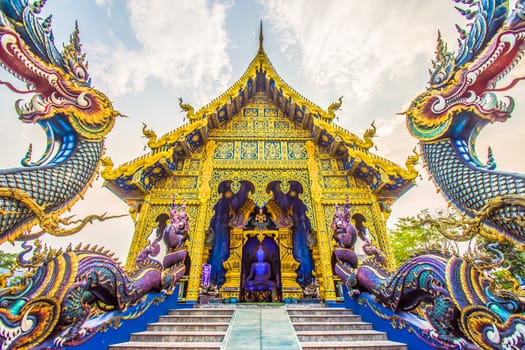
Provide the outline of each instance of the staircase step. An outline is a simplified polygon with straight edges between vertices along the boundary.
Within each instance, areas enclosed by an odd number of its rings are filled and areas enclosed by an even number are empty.
[[[372,330],[373,328],[372,324],[364,322],[294,322],[293,324],[295,331],[314,331],[321,330],[325,331],[336,330]]]
[[[348,342],[353,341],[364,341],[387,340],[386,334],[384,332],[380,332],[373,330],[347,330],[345,331],[298,331],[296,332],[298,339],[302,342],[311,342],[320,341],[331,342],[344,341]]]
[[[264,349],[271,350],[275,349],[300,350],[300,347],[292,325],[284,308],[268,307],[264,308],[256,307],[250,308],[240,308],[234,316],[223,345],[223,349],[248,350],[260,350]]]
[[[230,309],[208,308],[193,308],[191,309],[174,309],[168,311],[168,315],[192,315],[190,316],[199,315],[211,315],[232,316],[235,310],[236,309]]]
[[[110,346],[109,350],[147,350],[200,349],[205,350],[226,348],[225,334],[229,333],[228,346],[245,341],[252,345],[260,342],[270,347],[283,342],[281,328],[275,331],[275,322],[274,313],[284,312],[284,320],[289,319],[292,323],[291,333],[293,341],[288,341],[286,348],[299,347],[298,340],[302,349],[309,350],[345,350],[407,350],[407,345],[387,340],[386,333],[373,330],[373,325],[362,321],[360,316],[353,314],[350,309],[321,307],[315,305],[286,307],[286,311],[281,308],[263,307],[256,311],[257,315],[249,319],[259,322],[261,330],[252,336],[247,334],[240,338],[235,338],[229,329],[234,312],[245,309],[238,305],[234,307],[201,307],[190,309],[170,310],[167,315],[160,316],[159,322],[148,324],[146,331],[131,334],[129,342]],[[250,326],[240,319],[242,313],[236,316],[237,321],[241,321],[240,325]]]
[[[290,319],[292,323],[301,322],[361,322],[361,317],[357,315],[348,314],[350,315],[325,315],[327,316],[319,315],[289,315]]]
[[[130,337],[130,341],[134,341],[138,342],[142,341],[151,342],[189,342],[193,341],[208,342],[220,342],[224,339],[225,332],[209,331],[143,331],[145,332],[133,333]]]
[[[187,323],[210,322],[228,322],[231,320],[231,316],[222,315],[218,316],[212,315],[169,315],[165,316],[160,316],[159,322],[169,322],[180,323],[184,322]]]
[[[112,349],[119,350],[140,350],[144,349],[165,350],[181,349],[202,350],[213,350],[221,348],[221,342],[128,342],[110,346],[110,350]]]
[[[386,340],[377,341],[364,341],[342,342],[336,342],[332,341],[328,342],[302,342],[301,346],[303,350],[346,350],[344,349],[353,350],[406,350],[409,348],[404,344]]]
[[[288,315],[301,315],[305,314],[312,315],[340,315],[342,314],[347,315],[351,315],[353,314],[352,310],[343,308],[315,308],[311,307],[309,308],[293,308],[287,309]]]
[[[229,326],[229,322],[158,322],[152,323],[147,325],[147,331],[223,331],[225,332]]]
[[[230,321],[235,310],[226,308],[225,309],[215,308],[196,308],[192,309],[185,309],[169,310],[168,314],[159,317],[159,322],[148,324],[146,331],[131,334],[129,342],[113,345],[108,348],[112,350],[150,349],[154,350],[165,349],[220,349],[222,341],[228,328]]]

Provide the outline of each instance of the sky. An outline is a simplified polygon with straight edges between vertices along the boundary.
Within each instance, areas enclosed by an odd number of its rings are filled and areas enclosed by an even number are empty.
[[[79,24],[81,41],[88,60],[93,86],[110,97],[116,109],[128,117],[118,119],[106,142],[107,152],[117,166],[145,153],[146,140],[142,135],[143,121],[160,136],[185,122],[176,98],[181,97],[197,109],[221,94],[243,74],[257,51],[260,20],[263,24],[265,51],[280,76],[299,93],[323,108],[343,95],[343,106],[337,113],[336,123],[361,136],[374,120],[378,132],[372,152],[402,165],[418,142],[407,133],[404,116],[397,114],[406,110],[411,100],[426,88],[439,28],[451,51],[457,49],[455,23],[465,26],[465,21],[454,8],[454,2],[443,0],[372,0],[368,1],[304,0],[238,0],[220,1],[186,0],[48,0],[42,15],[53,14],[53,30],[57,48],[67,41],[76,20]],[[478,155],[486,160],[487,146],[491,145],[499,170],[525,172],[525,162],[522,154],[525,106],[520,105],[525,92],[524,83],[512,90],[517,106],[509,122],[487,126],[478,139]],[[0,168],[18,167],[31,143],[35,160],[44,144],[44,135],[38,127],[21,123],[14,112],[14,101],[19,98],[2,87],[0,91],[0,145],[2,152]],[[90,225],[81,232],[67,238],[45,238],[44,242],[57,246],[65,246],[69,243],[87,242],[99,244],[113,251],[124,261],[134,232],[132,220],[127,217]],[[387,225],[392,227],[399,217],[415,215],[424,208],[443,209],[447,204],[430,181],[424,168],[419,165],[420,175],[416,185],[396,202]],[[99,176],[83,200],[74,205],[72,213],[80,217],[95,213],[127,214],[127,205],[102,186],[103,180]],[[525,73],[525,68],[518,68],[513,74]],[[9,79],[2,70],[0,80]],[[0,249],[17,250],[3,245]]]

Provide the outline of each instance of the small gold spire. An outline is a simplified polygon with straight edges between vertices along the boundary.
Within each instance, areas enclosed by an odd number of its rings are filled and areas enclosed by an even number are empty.
[[[260,22],[259,45],[258,53],[264,52],[263,45],[263,30],[262,19]]]

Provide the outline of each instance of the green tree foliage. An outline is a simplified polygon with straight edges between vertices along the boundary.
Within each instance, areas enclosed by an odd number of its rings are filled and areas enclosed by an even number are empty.
[[[507,241],[505,242],[499,243],[498,248],[503,254],[505,258],[505,268],[509,270],[509,272],[515,276],[525,280],[525,252],[520,249],[513,243]]]
[[[0,269],[4,269],[9,270],[14,266],[16,265],[16,254],[6,253],[4,251],[0,250]]]
[[[436,213],[430,213],[429,209],[425,209],[415,216],[400,218],[393,229],[388,231],[395,260],[398,266],[417,253],[430,249],[446,249],[460,254],[460,250],[457,243],[444,237],[440,232],[445,232],[460,235],[466,227],[463,218],[454,211],[440,211]],[[525,253],[522,248],[510,242],[500,242],[496,248],[504,255],[504,264],[492,270],[491,275],[495,278],[499,285],[506,289],[512,289],[514,285],[513,277],[520,281],[525,281]],[[492,256],[494,254],[485,248],[488,241],[480,237],[476,237],[474,243],[478,252],[484,252]],[[471,248],[472,243],[463,247],[463,252]]]
[[[515,283],[522,281],[525,281],[525,253],[522,249],[511,242],[499,242],[496,248],[504,255],[504,261],[503,265],[496,268],[492,271],[491,275],[502,288],[511,290],[515,287]],[[486,246],[487,241],[482,238],[478,238],[478,244],[482,250],[488,253]]]
[[[16,284],[21,280],[21,276],[14,276],[14,274],[17,270],[18,272],[16,260],[17,255],[15,254],[7,253],[1,250],[0,251],[0,288],[3,288],[9,285]]]
[[[428,209],[424,209],[418,215],[414,216],[400,218],[396,224],[394,229],[388,231],[395,261],[398,266],[415,254],[422,251],[430,249],[442,249],[457,250],[457,245],[451,241],[442,236],[437,228],[436,223],[451,229],[459,228],[460,218],[455,213],[448,211],[440,211],[432,215]]]

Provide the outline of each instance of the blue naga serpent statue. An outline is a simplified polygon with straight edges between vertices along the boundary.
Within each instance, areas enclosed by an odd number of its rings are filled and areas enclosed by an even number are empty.
[[[466,240],[481,232],[481,226],[488,227],[494,234],[488,239],[507,239],[521,245],[525,244],[525,175],[497,171],[491,158],[486,166],[478,158],[475,151],[476,138],[483,127],[490,123],[507,121],[514,107],[514,100],[510,97],[499,99],[496,93],[511,89],[521,78],[516,78],[505,87],[496,87],[497,83],[507,76],[518,63],[523,55],[525,36],[524,1],[518,1],[514,10],[510,12],[508,1],[500,0],[456,0],[474,7],[463,11],[466,16],[473,19],[468,33],[460,29],[461,38],[459,51],[455,58],[439,36],[436,59],[433,63],[428,90],[416,97],[406,112],[409,131],[419,140],[423,158],[434,181],[447,199],[470,218],[470,229],[459,236],[449,236],[454,239]]]
[[[77,232],[87,223],[95,219],[103,220],[104,216],[92,216],[82,220],[76,227],[66,226],[72,223],[68,218],[60,218],[59,214],[71,207],[83,194],[96,175],[103,151],[104,137],[112,128],[119,113],[113,109],[111,102],[105,95],[91,87],[85,57],[81,50],[77,26],[63,52],[59,52],[54,44],[50,17],[42,19],[37,16],[45,1],[30,3],[26,0],[1,0],[0,5],[0,61],[3,68],[28,86],[22,91],[9,82],[0,82],[14,92],[22,94],[32,94],[32,98],[27,102],[20,100],[16,102],[16,110],[22,122],[36,124],[42,127],[47,137],[46,150],[39,161],[31,162],[31,147],[22,162],[23,168],[0,170],[0,244],[20,238],[35,224],[39,224],[43,232],[59,236],[63,236]]]
[[[141,315],[148,307],[164,300],[164,296],[173,292],[174,285],[186,272],[184,261],[187,254],[185,245],[169,246],[163,263],[150,257],[158,255],[160,247],[156,239],[140,253],[134,271],[126,271],[114,260],[109,252],[97,247],[68,247],[64,251],[44,248],[37,242],[36,247],[30,259],[26,259],[25,255],[32,247],[21,253],[18,258],[18,264],[28,269],[21,284],[6,288],[0,290],[0,348],[5,349],[14,349],[59,348],[77,345],[89,340],[95,333],[119,320],[132,319]]]
[[[467,240],[479,234],[489,241],[510,241],[522,246],[525,242],[525,175],[496,171],[492,159],[485,165],[479,160],[475,152],[475,141],[481,129],[489,123],[506,121],[514,108],[514,101],[510,96],[500,100],[496,93],[510,89],[523,78],[515,78],[505,87],[495,86],[517,66],[525,51],[525,1],[518,0],[512,10],[506,0],[453,0],[461,6],[457,8],[470,22],[468,31],[458,27],[460,48],[456,55],[449,51],[440,35],[428,89],[415,98],[405,113],[409,130],[420,142],[422,156],[433,179],[448,201],[465,214],[465,224],[453,233],[441,230],[445,236],[455,240]],[[431,347],[442,348],[525,349],[525,303],[522,295],[499,290],[486,272],[502,264],[502,257],[494,243],[487,246],[492,253],[481,257],[459,257],[441,253],[428,252],[408,260],[394,273],[388,271],[376,261],[369,259],[357,267],[352,259],[347,259],[346,247],[340,243],[334,254],[334,271],[347,283],[353,295],[361,294],[357,299],[375,308],[380,305],[394,311],[398,320],[411,312],[425,320],[426,326],[420,335]]]
[[[41,159],[31,163],[31,149],[22,161],[23,168],[0,170],[0,244],[18,239],[27,240],[45,233],[61,236],[73,234],[94,219],[103,220],[108,217],[92,215],[76,223],[58,216],[81,197],[96,175],[103,151],[104,138],[112,128],[118,115],[105,95],[91,87],[84,55],[81,50],[77,27],[61,53],[55,46],[49,18],[43,19],[37,17],[45,1],[0,0],[0,61],[3,68],[28,86],[23,91],[10,82],[0,82],[16,93],[34,95],[28,103],[17,101],[16,111],[23,122],[41,125],[47,136],[47,147]],[[79,247],[62,250],[43,248],[38,241],[34,244],[36,249],[26,246],[18,259],[18,264],[27,269],[20,284],[0,289],[0,349],[27,349],[57,347],[82,343],[98,331],[119,320],[139,317],[149,306],[161,301],[173,291],[174,284],[185,272],[184,260],[186,256],[184,231],[180,238],[176,233],[187,227],[187,215],[175,207],[169,232],[160,232],[158,240],[164,234],[168,250],[162,263],[149,257],[158,254],[158,241],[153,242],[140,254],[135,271],[125,271],[110,253],[100,248]],[[40,232],[28,233],[29,228],[37,223],[42,228]],[[186,224],[175,223],[177,218],[186,220]],[[32,257],[27,258],[29,250],[33,250]]]

